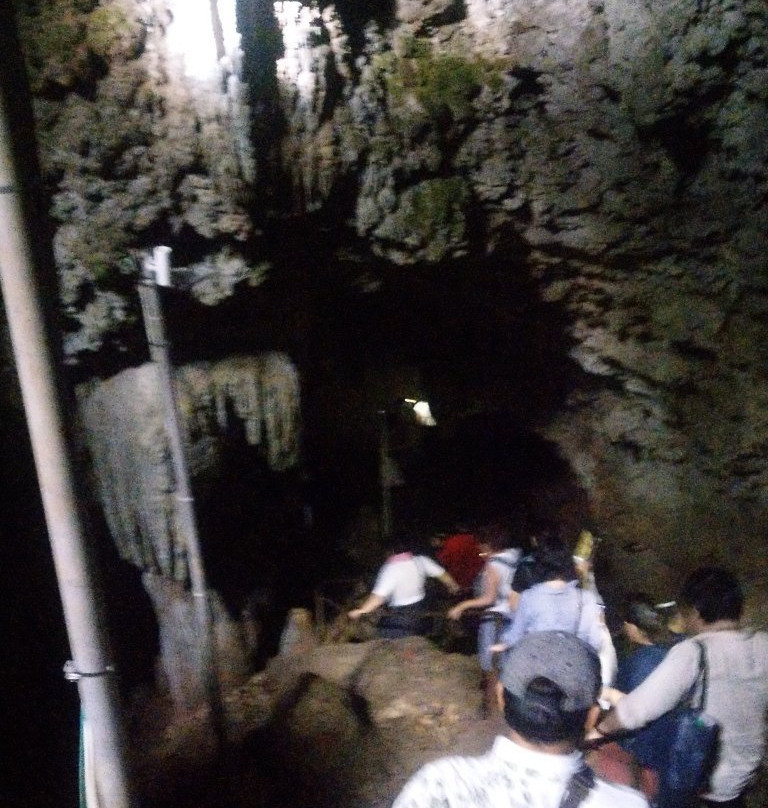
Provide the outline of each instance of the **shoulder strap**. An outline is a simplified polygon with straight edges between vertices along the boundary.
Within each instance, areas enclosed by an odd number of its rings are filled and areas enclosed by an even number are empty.
[[[489,560],[501,563],[514,571],[517,567],[519,563],[518,561],[513,561],[509,558],[505,558],[500,555],[498,556],[492,556]]]
[[[699,702],[699,709],[704,711],[705,707],[708,684],[708,670],[705,645],[701,642],[697,640],[695,641],[699,649],[698,677],[694,685],[700,680],[702,684]]]
[[[693,641],[698,648],[699,652],[698,665],[697,674],[684,700],[681,704],[684,706],[696,709],[703,710],[706,698],[706,694],[708,681],[707,671],[706,654],[703,643],[694,639]],[[698,703],[698,705],[694,705],[694,696],[700,680],[702,685]]]
[[[558,808],[576,808],[582,804],[594,786],[595,780],[593,771],[586,764],[582,764],[581,768],[574,773],[568,783]]]

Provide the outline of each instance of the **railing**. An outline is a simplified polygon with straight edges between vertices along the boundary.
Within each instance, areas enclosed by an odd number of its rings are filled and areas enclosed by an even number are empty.
[[[366,593],[366,582],[360,578],[343,578],[324,582],[315,589],[314,596],[314,616],[316,629],[318,636],[328,640],[329,626],[337,623],[342,616],[346,618],[346,612],[351,609]]]
[[[314,618],[317,636],[324,641],[337,642],[345,638],[351,621],[347,617],[347,612],[361,602],[369,591],[366,579],[360,578],[345,578],[326,581],[314,590]],[[423,615],[427,626],[426,635],[441,642],[462,633],[459,624],[447,617],[447,612],[454,601],[439,601],[431,608],[426,610]],[[366,620],[363,616],[363,624],[376,623],[376,612]]]

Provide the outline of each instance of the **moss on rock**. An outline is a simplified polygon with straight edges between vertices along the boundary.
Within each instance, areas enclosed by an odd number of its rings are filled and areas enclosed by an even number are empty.
[[[86,22],[86,40],[89,50],[95,55],[107,61],[136,58],[142,50],[146,34],[146,29],[140,20],[125,2],[114,2],[97,7],[91,12]]]
[[[430,118],[441,118],[447,111],[455,122],[471,116],[473,99],[481,89],[482,71],[478,63],[460,57],[448,55],[435,55],[430,54],[406,57],[394,62],[394,71],[386,78],[390,98],[401,105],[409,94],[413,95]]]
[[[399,199],[399,206],[387,216],[374,233],[377,238],[405,247],[412,257],[432,263],[460,254],[466,249],[466,219],[465,210],[471,196],[465,179],[458,177],[426,179],[403,192]]]
[[[429,40],[412,37],[407,37],[398,42],[393,50],[375,55],[373,63],[374,71],[386,89],[388,106],[395,118],[409,120],[416,115],[440,124],[448,119],[454,123],[471,119],[474,113],[474,101],[485,86],[494,91],[503,85],[503,66],[478,57],[468,58],[462,55],[436,52]]]
[[[74,0],[69,0],[56,3],[45,3],[27,8],[24,4],[17,8],[17,21],[25,59],[30,86],[34,93],[42,93],[53,87],[71,88],[88,75],[90,69],[85,41],[86,17],[82,5]]]
[[[435,238],[439,233],[443,232],[456,236],[463,236],[464,226],[463,208],[467,201],[469,195],[466,183],[461,177],[437,178],[424,181],[415,187],[412,197],[412,203],[415,227],[426,242]]]

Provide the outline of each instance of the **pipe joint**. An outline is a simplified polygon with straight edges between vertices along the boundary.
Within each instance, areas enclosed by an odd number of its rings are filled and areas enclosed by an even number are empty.
[[[64,677],[67,681],[76,682],[83,678],[95,678],[104,676],[115,673],[116,668],[112,665],[106,665],[102,671],[86,672],[78,671],[73,660],[68,660],[63,667]]]

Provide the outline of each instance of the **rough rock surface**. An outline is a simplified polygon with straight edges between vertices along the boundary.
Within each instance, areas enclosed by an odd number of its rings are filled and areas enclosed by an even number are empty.
[[[193,288],[210,303],[263,276],[255,224],[262,216],[323,213],[391,269],[417,273],[425,263],[456,267],[478,255],[536,282],[540,297],[560,311],[582,380],[556,415],[536,428],[558,445],[587,493],[595,527],[611,537],[612,562],[630,585],[647,584],[650,569],[660,590],[696,560],[725,559],[750,576],[764,577],[768,479],[765,369],[768,278],[766,270],[768,27],[763,0],[675,0],[659,4],[619,0],[395,0],[387,3],[241,2],[242,65],[234,49],[205,82],[187,74],[175,51],[184,5],[157,0],[61,1],[16,4],[35,100],[45,184],[50,193],[63,308],[72,322],[67,347],[72,357],[124,339],[133,314],[127,288],[137,270],[125,257],[163,237],[184,245]],[[375,272],[365,266],[365,289],[376,289]]]
[[[126,370],[106,381],[93,381],[78,388],[81,427],[102,512],[121,558],[142,572],[141,582],[152,604],[158,628],[160,680],[180,710],[191,710],[204,700],[201,651],[199,643],[199,611],[188,586],[194,561],[189,550],[189,525],[181,515],[176,467],[165,428],[160,370],[152,363]],[[270,353],[257,357],[240,357],[177,367],[173,380],[180,429],[187,456],[188,490],[195,491],[191,480],[220,475],[228,445],[239,442],[255,447],[265,468],[281,473],[298,465],[300,437],[300,405],[298,375],[286,355]],[[256,571],[249,566],[242,574],[249,590],[230,597],[227,604],[222,597],[221,580],[207,579],[209,609],[217,655],[222,661],[217,674],[223,686],[240,682],[251,673],[260,630],[254,592]],[[220,542],[226,546],[226,525],[212,524],[202,542],[198,525],[201,504],[198,498],[194,528],[200,553]],[[237,561],[230,558],[226,578],[237,578]]]
[[[266,670],[226,696],[230,733],[229,763],[220,772],[211,767],[210,733],[202,714],[188,716],[184,721],[164,722],[157,712],[136,722],[141,734],[139,769],[150,807],[205,808],[225,803],[236,808],[276,808],[289,805],[346,808],[388,808],[409,777],[426,762],[450,755],[480,755],[489,749],[495,736],[504,732],[505,725],[500,716],[484,719],[479,715],[479,668],[474,658],[444,653],[419,637],[402,640],[319,646],[312,654],[275,657]],[[750,796],[750,808],[764,805],[765,782]]]
[[[211,746],[199,737],[206,734],[206,721],[201,713],[173,722],[137,717],[144,738],[137,766],[153,805],[201,806],[218,804],[224,792],[230,805],[275,808],[280,805],[382,808],[389,806],[408,777],[422,764],[449,753],[482,754],[503,726],[498,719],[484,720],[480,714],[479,670],[474,658],[441,652],[423,638],[411,638],[394,642],[377,640],[356,644],[321,645],[311,653],[275,656],[265,671],[229,693],[225,699],[230,739],[230,779],[209,781]],[[202,782],[195,784],[189,773],[196,770]]]
[[[520,255],[508,271],[532,273],[544,299],[558,305],[570,320],[571,356],[590,378],[542,432],[560,446],[589,493],[596,522],[620,540],[614,560],[618,569],[634,569],[641,585],[648,569],[680,568],[706,556],[728,559],[748,571],[756,554],[746,546],[765,530],[767,468],[762,461],[766,292],[765,128],[762,113],[768,91],[765,17],[759,3],[670,3],[660,6],[619,2],[394,3],[397,23],[387,30],[370,22],[350,81],[341,67],[350,51],[326,21],[331,13],[303,14],[306,42],[329,42],[312,50],[313,75],[336,75],[338,101],[331,106],[328,87],[317,88],[315,109],[327,112],[313,129],[306,118],[300,132],[305,160],[336,142],[335,158],[302,163],[291,159],[289,167],[313,205],[320,206],[332,172],[354,176],[354,225],[375,251],[396,263],[448,261],[475,251],[493,252],[513,243]],[[639,551],[652,554],[647,564],[634,558]]]
[[[81,427],[104,514],[121,557],[138,568],[182,582],[188,581],[189,569],[183,531],[177,520],[174,498],[177,492],[174,463],[165,429],[160,370],[152,363],[124,371],[106,381],[94,380],[77,388]],[[190,478],[214,474],[220,465],[222,447],[229,434],[241,434],[244,442],[260,449],[266,467],[279,472],[294,467],[299,463],[300,427],[300,397],[297,370],[285,355],[271,353],[256,357],[238,357],[178,367],[173,376],[174,394]]]

